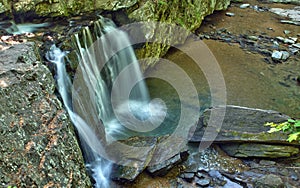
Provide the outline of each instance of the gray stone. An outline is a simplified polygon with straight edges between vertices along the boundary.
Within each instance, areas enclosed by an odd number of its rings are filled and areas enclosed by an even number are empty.
[[[271,56],[273,60],[281,60],[283,53],[280,51],[275,50],[274,52],[273,50],[272,56]]]
[[[283,37],[277,36],[279,37],[276,37],[277,40],[281,42],[284,42],[285,38]]]
[[[250,7],[250,4],[246,3],[245,4],[241,4],[239,7],[242,9],[244,9]]]
[[[235,16],[235,13],[230,12],[226,12],[225,15],[231,17]]]
[[[287,134],[279,132],[272,134],[266,132],[271,128],[263,125],[267,122],[273,122],[277,123],[286,121],[289,117],[278,112],[270,110],[266,110],[243,107],[230,105],[225,106],[215,107],[206,110],[200,118],[198,126],[193,136],[190,140],[192,142],[209,141],[207,142],[213,141],[217,143],[232,142],[250,142],[271,143],[276,144],[274,143],[286,144]],[[222,110],[226,110],[226,112],[221,128],[214,127],[214,122],[210,125],[209,129],[207,128],[210,115],[212,112],[217,113]],[[206,130],[207,137],[203,138],[203,135]],[[216,138],[208,135],[217,134]],[[300,144],[296,142],[295,144]]]
[[[300,4],[299,0],[262,0],[263,2],[276,3],[286,3],[291,4],[300,5]]]
[[[284,184],[281,178],[280,177],[273,174],[268,174],[270,175],[266,175],[259,178],[255,180],[254,184],[255,186],[255,188],[283,188],[284,186]]]
[[[195,178],[194,183],[195,181],[196,185],[198,185],[204,187],[208,186],[210,183],[210,179],[205,179]]]
[[[300,49],[300,43],[295,43],[297,44],[292,44],[293,47]]]
[[[148,166],[147,168],[148,172],[149,172],[153,175],[158,176],[163,176],[167,174],[171,168],[172,168],[176,165],[182,162],[182,161],[187,159],[188,153],[189,152],[185,151],[181,153],[180,153],[169,159],[164,161],[163,162],[152,166]]]
[[[193,179],[195,175],[194,173],[188,172],[189,173],[184,173],[180,175],[180,177],[186,180],[191,182]]]
[[[287,35],[291,33],[292,32],[288,30],[284,30],[283,33]]]
[[[283,42],[286,44],[294,44],[295,42],[293,39],[285,38]]]
[[[290,56],[289,52],[285,51],[282,51],[282,55],[281,59],[284,61],[286,61]]]
[[[1,142],[0,147],[0,187],[7,187],[10,185],[18,185],[18,187],[45,187],[49,186],[62,187],[71,187],[75,185],[79,187],[90,187],[91,183],[86,172],[82,155],[76,137],[73,127],[67,115],[60,102],[54,94],[54,81],[50,72],[40,61],[39,56],[35,53],[37,50],[32,42],[24,44],[17,44],[13,46],[8,46],[8,49],[0,52],[0,138]]]

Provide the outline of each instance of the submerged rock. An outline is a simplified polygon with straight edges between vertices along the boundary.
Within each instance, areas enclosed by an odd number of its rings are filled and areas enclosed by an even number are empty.
[[[6,50],[0,52],[0,138],[1,142],[0,149],[1,153],[0,158],[0,187],[14,186],[21,187],[70,187],[74,186],[87,187],[92,186],[85,169],[83,158],[72,126],[65,111],[64,111],[60,102],[54,94],[54,81],[50,72],[39,60],[36,54],[36,49],[33,43],[27,43],[25,44],[17,44],[13,46],[9,46]]]
[[[262,177],[256,179],[254,184],[256,188],[283,188],[284,186],[284,184],[282,180],[279,176],[272,174],[268,174],[270,175],[266,175]]]

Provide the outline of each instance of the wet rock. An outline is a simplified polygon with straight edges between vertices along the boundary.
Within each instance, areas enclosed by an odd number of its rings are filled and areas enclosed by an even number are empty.
[[[251,6],[249,5],[251,4],[246,3],[244,4],[243,4],[239,6],[241,9],[245,9]]]
[[[187,159],[188,155],[188,152],[186,151],[183,152],[178,154],[171,158],[156,165],[150,166],[147,167],[148,173],[149,171],[152,175],[159,176],[163,176],[167,174],[171,168],[172,168],[176,165]]]
[[[291,146],[273,145],[262,144],[248,143],[243,143],[241,144],[221,144],[220,147],[229,155],[235,157],[256,157],[273,158],[290,157],[299,153],[299,149],[300,148]]]
[[[271,166],[276,164],[276,162],[275,161],[265,160],[260,160],[259,164],[262,165],[267,166]]]
[[[256,188],[283,188],[284,186],[284,184],[282,180],[279,176],[272,174],[268,174],[270,175],[266,175],[260,178],[256,179],[254,184]]]
[[[199,123],[195,132],[193,136],[190,140],[190,142],[213,141],[217,143],[234,142],[251,142],[270,143],[274,144],[278,143],[283,144],[287,144],[286,139],[288,134],[279,132],[272,134],[266,132],[271,128],[263,125],[267,122],[273,122],[277,123],[286,121],[289,117],[278,112],[270,110],[266,110],[243,107],[231,105],[227,105],[226,107],[214,107],[205,111],[201,117]],[[224,119],[221,128],[213,127],[207,128],[209,120],[210,115],[212,112],[215,113],[222,111],[222,109],[226,111]],[[208,135],[212,135],[216,134],[216,138],[209,136],[203,138],[203,135],[206,128],[208,132],[205,133]],[[296,142],[292,144],[300,145]],[[214,124],[209,125],[214,127]]]
[[[194,179],[195,174],[190,172],[188,173],[184,173],[179,176],[187,181],[190,182]]]
[[[35,52],[37,51],[33,43],[27,43],[14,45],[5,50],[0,52],[0,141],[1,139],[0,149],[1,153],[0,158],[0,187],[8,187],[11,185],[15,185],[19,187],[42,187],[44,186],[67,187],[75,185],[81,187],[90,187],[91,183],[86,172],[81,152],[77,142],[75,133],[67,114],[63,108],[60,102],[54,94],[54,81],[50,72],[41,62],[39,58]]]
[[[231,17],[235,16],[235,13],[230,12],[226,12],[225,15]]]
[[[194,181],[196,185],[204,187],[209,186],[210,182],[210,179],[204,179],[206,178],[202,179],[201,179],[197,177],[196,177]]]
[[[127,182],[135,180],[138,175],[146,169],[150,162],[154,152],[158,139],[159,138],[153,137],[131,137],[130,139],[118,141],[117,143],[113,143],[108,147],[111,149],[107,150],[114,156],[114,161],[118,163],[113,165],[112,174],[111,179],[121,182]],[[121,147],[125,145],[134,147],[127,147],[125,152]],[[123,143],[118,145],[118,142]],[[143,147],[143,150],[138,148]]]

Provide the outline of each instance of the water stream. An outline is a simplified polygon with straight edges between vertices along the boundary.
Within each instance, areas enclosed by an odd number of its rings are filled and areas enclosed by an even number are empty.
[[[157,99],[150,100],[149,93],[141,73],[138,62],[125,32],[118,30],[110,20],[106,19],[99,19],[95,24],[93,33],[88,27],[83,29],[81,35],[75,33],[74,42],[77,48],[78,68],[72,83],[65,68],[65,63],[67,52],[62,51],[54,45],[46,55],[47,59],[56,65],[56,69],[58,89],[71,119],[78,132],[87,168],[95,182],[94,187],[109,187],[109,179],[112,163],[107,151],[107,145],[111,144],[119,139],[124,139],[134,135],[139,135],[154,130],[163,122],[166,115],[166,108],[163,102]]]

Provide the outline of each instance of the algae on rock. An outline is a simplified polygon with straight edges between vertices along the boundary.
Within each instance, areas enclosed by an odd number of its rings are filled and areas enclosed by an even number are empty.
[[[188,32],[175,33],[171,30],[167,30],[170,28],[157,28],[156,25],[151,25],[154,27],[148,27],[147,33],[152,33],[151,38],[155,38],[156,43],[148,42],[150,43],[145,43],[144,48],[137,51],[139,58],[146,58],[151,57],[151,59],[145,62],[141,65],[143,70],[153,65],[157,62],[158,58],[163,56],[167,51],[170,47],[170,45],[182,44],[185,40],[189,32],[193,32],[200,26],[202,21],[204,17],[212,13],[216,10],[226,9],[230,2],[229,0],[206,0],[184,1],[174,0],[172,1],[160,0],[158,1],[143,1],[139,2],[139,8],[132,12],[128,13],[130,18],[137,21],[142,21],[147,22],[152,21],[178,25],[186,29]],[[164,41],[168,40],[168,42]]]

